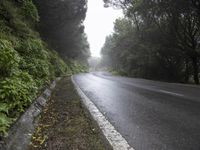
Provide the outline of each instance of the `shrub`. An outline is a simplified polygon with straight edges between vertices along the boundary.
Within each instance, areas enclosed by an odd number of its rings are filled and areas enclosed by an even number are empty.
[[[6,26],[6,21],[4,20],[0,20],[0,33],[6,33],[4,32],[10,33],[12,30],[10,27]],[[1,10],[0,12],[1,14]]]
[[[0,2],[0,67],[0,137],[6,135],[7,132],[10,126],[23,111],[29,106],[36,96],[40,89],[44,87],[48,82],[56,76],[60,76],[66,72],[67,66],[57,53],[49,50],[42,41],[38,35],[40,34],[33,30],[34,23],[39,20],[37,10],[31,0],[3,0]]]
[[[23,16],[24,15],[20,15],[19,11],[20,10],[15,7],[14,3],[13,3],[9,0],[3,0],[0,4],[0,27],[1,27],[0,31],[2,32],[6,32],[8,34],[12,33],[14,35],[18,37],[20,37],[24,38],[28,36],[31,36],[33,31],[31,30],[26,22],[22,20]]]
[[[71,61],[70,64],[70,68],[72,72],[72,74],[81,73],[89,72],[88,71],[88,67],[86,65],[82,65],[81,62],[77,61]]]
[[[20,47],[17,48],[17,50],[22,57],[20,64],[20,69],[23,70],[27,71],[29,74],[33,76],[33,77],[36,81],[38,87],[42,87],[45,84],[49,82],[50,74],[50,68],[49,55],[41,40],[33,39],[30,39],[23,41],[20,46]]]
[[[22,8],[23,12],[23,16],[24,16],[28,19],[29,19],[33,22],[38,22],[39,20],[38,12],[36,7],[33,3],[32,0],[23,0],[22,3],[23,1]]]
[[[36,85],[32,78],[28,73],[24,72],[19,72],[12,76],[13,77],[6,78],[0,82],[0,102],[5,103],[7,103],[9,107],[9,114],[10,114],[18,112],[22,112],[26,106],[30,104],[32,100],[36,95],[36,91],[37,91]]]
[[[24,110],[32,101],[35,98],[37,90],[36,85],[32,78],[28,73],[24,72],[17,72],[19,73],[15,73],[12,77],[5,78],[5,79],[0,81],[0,133],[4,135],[6,134],[6,132],[10,125],[14,120],[13,118],[16,118],[20,113],[24,111]]]
[[[8,112],[9,108],[7,103],[0,103],[0,136],[5,135],[7,134],[7,130],[10,126],[11,122],[12,124],[12,119],[7,116],[8,114]]]
[[[40,39],[28,39],[21,41],[21,42],[20,46],[16,48],[16,49],[22,57],[28,57],[33,58],[44,59],[44,60],[48,59],[49,55],[46,48],[45,47],[43,43]]]
[[[58,77],[62,75],[66,72],[67,68],[67,66],[65,62],[60,58],[56,52],[52,51],[50,54],[50,62],[52,67],[51,69],[54,73],[55,76]]]
[[[20,59],[19,55],[18,54],[13,48],[11,43],[6,40],[1,40],[0,38],[0,66],[1,70],[0,75],[2,77],[11,76],[18,68],[19,63]]]

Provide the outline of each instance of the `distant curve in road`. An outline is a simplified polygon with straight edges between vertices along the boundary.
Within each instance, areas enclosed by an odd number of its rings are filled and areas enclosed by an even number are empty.
[[[113,76],[107,73],[101,72],[93,72],[95,73],[90,73],[75,75],[74,78],[75,82],[79,85],[82,90],[87,96],[107,118],[129,143],[133,147],[137,150],[200,150],[200,87],[154,81],[142,79],[129,78]]]

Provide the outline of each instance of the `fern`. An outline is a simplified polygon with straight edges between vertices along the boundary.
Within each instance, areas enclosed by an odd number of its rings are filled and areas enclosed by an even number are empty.
[[[0,135],[3,134],[1,135],[6,136],[7,135],[7,131],[10,126],[11,122],[12,124],[12,119],[6,116],[8,115],[5,114],[0,112]]]

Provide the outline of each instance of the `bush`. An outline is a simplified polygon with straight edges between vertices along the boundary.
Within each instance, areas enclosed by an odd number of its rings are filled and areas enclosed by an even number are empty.
[[[4,32],[10,33],[12,30],[10,27],[6,26],[6,21],[4,20],[0,20],[0,33],[6,33]],[[1,10],[0,12],[1,14]]]
[[[0,128],[0,133],[2,133],[5,135],[6,132],[13,120],[13,118],[17,117],[20,113],[24,111],[24,110],[32,101],[35,98],[37,91],[36,85],[32,78],[28,73],[24,72],[17,72],[19,73],[15,73],[12,77],[5,78],[5,79],[0,81]]]
[[[38,22],[39,20],[38,12],[36,7],[33,3],[32,0],[24,0],[21,2],[23,2],[22,6],[23,14],[22,15],[26,17],[26,18],[31,20],[33,22]]]
[[[32,78],[28,73],[24,72],[19,72],[12,76],[13,77],[6,78],[0,82],[0,102],[7,103],[9,106],[9,114],[11,114],[14,112],[22,112],[26,106],[30,104],[32,100],[36,95],[36,91],[37,91],[36,85]]]
[[[16,49],[22,57],[36,58],[40,59],[44,59],[44,60],[48,59],[49,55],[46,48],[45,47],[43,43],[40,39],[27,39],[22,41],[21,40],[21,44]]]
[[[11,0],[3,0],[0,4],[0,137],[6,134],[10,126],[16,119],[32,102],[35,98],[37,93],[52,80],[53,80],[55,76],[60,76],[66,72],[67,66],[57,53],[49,50],[42,40],[39,38],[38,33],[33,30],[33,26],[35,22],[39,20],[36,7],[34,5],[31,0],[19,0],[15,1]]]
[[[0,67],[1,69],[0,76],[3,77],[11,76],[17,69],[18,71],[18,67],[20,59],[20,58],[18,54],[13,48],[11,43],[6,40],[1,40],[0,38]]]
[[[7,110],[7,104],[5,103],[0,103],[0,136],[2,136],[7,135],[7,131],[10,126],[11,122],[12,124],[12,119],[7,116],[7,114],[5,114]]]
[[[77,61],[70,61],[69,63],[70,69],[72,74],[83,73],[88,72],[88,67],[87,66],[82,64],[81,62]]]
[[[8,115],[9,107],[7,103],[0,103],[0,136],[5,135],[7,135],[7,129],[9,128],[11,123],[12,123],[13,119],[9,118]]]
[[[9,0],[3,0],[0,4],[0,15],[1,13],[0,20],[0,27],[1,27],[0,31],[8,34],[12,33],[14,35],[18,37],[24,38],[33,35],[33,31],[30,28],[27,22],[23,21],[23,15],[19,15],[21,14],[17,11],[19,11],[14,4],[14,3]]]
[[[33,76],[33,77],[36,81],[38,87],[42,87],[45,84],[49,82],[50,76],[50,68],[49,55],[41,40],[33,39],[30,39],[23,41],[20,46],[20,47],[17,48],[17,50],[21,56],[22,58],[20,64],[20,69],[26,71],[31,75]]]
[[[65,73],[67,70],[67,66],[65,62],[60,58],[59,57],[57,53],[53,51],[50,53],[50,62],[52,67],[51,69],[54,73],[55,76],[58,77],[64,74],[65,74]]]

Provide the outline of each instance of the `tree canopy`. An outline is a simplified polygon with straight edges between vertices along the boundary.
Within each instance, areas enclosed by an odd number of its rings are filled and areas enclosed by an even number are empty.
[[[87,9],[87,0],[72,0],[74,1],[68,0],[34,0],[35,3],[38,8],[40,19],[39,30],[41,31],[42,35],[42,36],[53,48],[60,53],[63,58],[74,58],[82,60],[85,60],[90,56],[89,45],[87,41],[87,38],[84,32],[84,27],[83,22],[85,18]]]
[[[107,6],[119,7],[123,9],[125,16],[124,18],[116,20],[114,29],[115,32],[107,38],[104,46],[102,50],[103,58],[112,60],[111,66],[118,70],[121,70],[127,73],[128,75],[141,77],[183,82],[188,82],[191,76],[196,84],[199,84],[200,49],[199,45],[200,43],[200,1],[196,0],[175,0],[177,1],[169,0],[103,0]],[[112,47],[108,46],[112,44]]]

